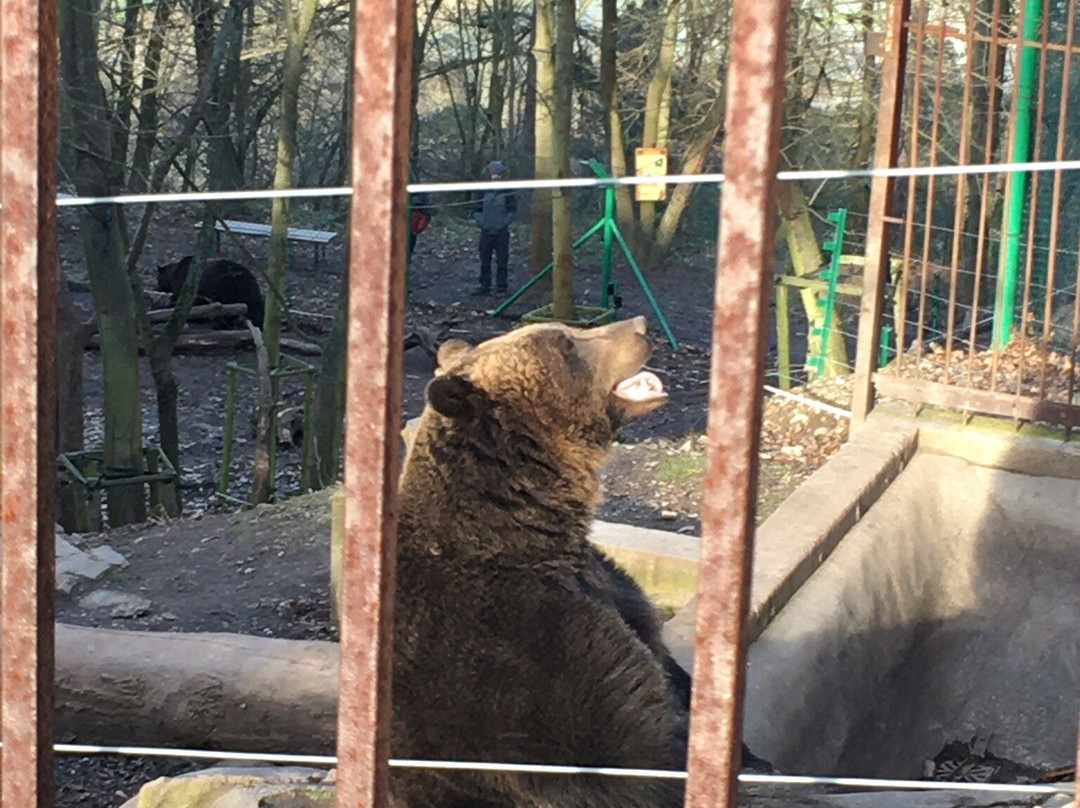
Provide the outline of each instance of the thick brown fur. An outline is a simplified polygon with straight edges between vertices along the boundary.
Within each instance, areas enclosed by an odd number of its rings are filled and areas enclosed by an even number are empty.
[[[688,713],[690,707],[692,684],[691,675],[674,659],[662,638],[662,621],[660,613],[637,582],[611,558],[594,544],[590,546],[592,559],[578,577],[584,594],[604,604],[615,608],[625,623],[659,660],[665,671],[669,685],[678,704]],[[741,748],[742,766],[754,771],[773,772],[772,764],[754,754],[743,744]],[[403,457],[407,461],[420,420],[416,417],[408,422],[402,430],[404,449]],[[459,341],[448,344],[440,354],[443,361],[450,361],[456,353],[468,348]],[[437,365],[436,374],[445,370]]]
[[[641,369],[650,352],[642,317],[588,332],[555,325],[528,326],[470,349],[460,342],[444,345],[402,476],[395,617],[392,749],[393,757],[677,769],[685,766],[687,715],[668,680],[662,660],[596,583],[608,575],[587,537],[600,490],[598,476],[618,427],[657,406],[624,402],[611,393],[616,384]],[[463,806],[595,806],[599,808],[682,805],[682,781],[635,778],[432,772],[395,768],[391,779],[395,803],[412,808]]]

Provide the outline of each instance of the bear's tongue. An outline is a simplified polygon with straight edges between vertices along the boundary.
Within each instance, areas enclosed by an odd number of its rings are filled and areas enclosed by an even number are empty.
[[[619,397],[630,401],[641,402],[649,401],[666,396],[662,383],[656,375],[647,371],[642,371],[619,383],[614,390],[614,394]]]

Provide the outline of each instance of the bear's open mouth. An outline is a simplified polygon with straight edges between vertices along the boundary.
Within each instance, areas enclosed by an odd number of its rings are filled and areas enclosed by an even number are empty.
[[[633,402],[649,402],[667,398],[667,395],[659,378],[653,373],[646,371],[642,371],[618,383],[613,390],[613,394],[620,399]]]

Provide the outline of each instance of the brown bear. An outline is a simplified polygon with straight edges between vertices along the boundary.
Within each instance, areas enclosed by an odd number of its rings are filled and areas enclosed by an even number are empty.
[[[689,711],[692,685],[691,677],[673,657],[662,639],[662,621],[656,608],[636,581],[595,545],[590,545],[592,558],[578,578],[585,594],[615,608],[623,620],[634,633],[660,660],[675,698],[684,711]],[[436,357],[436,376],[444,371],[441,362],[470,349],[467,344],[459,340],[450,340],[442,346]],[[741,750],[742,767],[759,772],[774,772],[773,764],[753,754],[743,743]],[[404,449],[403,458],[407,460],[421,418],[414,418],[407,422],[402,431]]]
[[[687,712],[668,676],[658,638],[647,642],[658,621],[632,627],[633,608],[618,604],[621,582],[587,538],[600,490],[598,476],[619,427],[652,411],[667,399],[658,378],[641,370],[651,351],[642,317],[586,331],[552,324],[526,326],[472,348],[460,342],[444,344],[402,475],[394,645],[392,755],[399,758],[628,767],[679,770],[685,767]],[[395,804],[410,806],[681,806],[684,786],[681,780],[574,775],[562,776],[395,768],[391,777]]]
[[[593,557],[580,574],[580,583],[585,593],[615,608],[631,629],[661,660],[677,699],[688,711],[690,695],[690,677],[673,658],[662,640],[662,624],[657,610],[636,581],[595,545],[589,545]],[[470,347],[460,339],[444,342],[437,354],[435,374],[443,372],[442,361]],[[401,433],[404,445],[403,466],[407,461],[421,418],[414,418],[406,423]]]
[[[204,264],[196,295],[196,302],[243,303],[247,305],[247,319],[258,328],[263,327],[265,304],[263,293],[253,272],[247,267],[230,259],[208,259]],[[195,256],[187,255],[177,261],[157,267],[158,290],[170,294],[174,306]],[[223,317],[215,319],[214,328],[236,328],[242,325],[242,318]]]

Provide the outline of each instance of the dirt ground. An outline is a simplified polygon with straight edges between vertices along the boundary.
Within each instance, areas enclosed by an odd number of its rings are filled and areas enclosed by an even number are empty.
[[[185,517],[168,523],[147,523],[74,538],[83,548],[107,544],[128,558],[128,566],[103,580],[82,584],[57,599],[57,619],[68,623],[142,631],[226,631],[288,638],[337,639],[329,620],[329,508],[327,492],[289,497],[298,488],[300,449],[279,450],[279,504],[253,509],[213,503],[221,457],[229,361],[251,362],[250,354],[177,357],[173,360],[180,387],[182,465]],[[649,282],[681,345],[677,352],[664,340],[657,319],[627,267],[615,262],[623,315],[647,313],[657,348],[648,366],[661,377],[672,398],[664,408],[626,430],[605,473],[606,499],[598,515],[604,520],[698,534],[703,479],[713,284],[713,245],[693,244],[676,249],[666,263],[649,274]],[[515,306],[504,319],[485,314],[498,300],[472,298],[467,292],[475,284],[474,233],[464,222],[440,218],[419,240],[412,268],[406,331],[426,329],[443,339],[453,336],[475,341],[510,328],[521,314],[544,301]],[[847,422],[787,400],[770,398],[762,438],[759,518],[763,518],[841,445]],[[59,808],[104,808],[119,805],[149,779],[195,767],[174,759],[61,758],[57,763]],[[316,271],[309,246],[296,246],[285,296],[292,308],[320,316],[327,326],[336,301],[345,253],[337,242]],[[153,267],[192,251],[195,218],[158,216],[142,266],[147,284],[153,287]],[[250,484],[253,384],[242,381],[238,388],[230,495],[244,499]],[[403,418],[418,416],[433,363],[421,348],[405,354]],[[139,618],[112,618],[108,609],[83,608],[79,603],[87,593],[103,587],[149,598],[151,607]],[[103,395],[99,355],[86,355],[87,444],[101,441]],[[74,213],[60,212],[61,254],[67,277],[77,285],[86,281]],[[578,300],[591,305],[598,296],[599,252],[581,252]],[[527,244],[519,231],[512,242],[511,290],[526,280]],[[152,441],[158,425],[148,370],[143,366],[144,434]],[[846,386],[833,382],[811,388],[810,394],[846,405]],[[259,259],[265,257],[266,241],[248,238],[243,245]],[[221,255],[245,261],[244,252],[224,239]],[[303,388],[297,383],[286,386],[286,400],[300,404]],[[75,295],[89,318],[90,294]],[[307,336],[321,341],[317,326]]]

